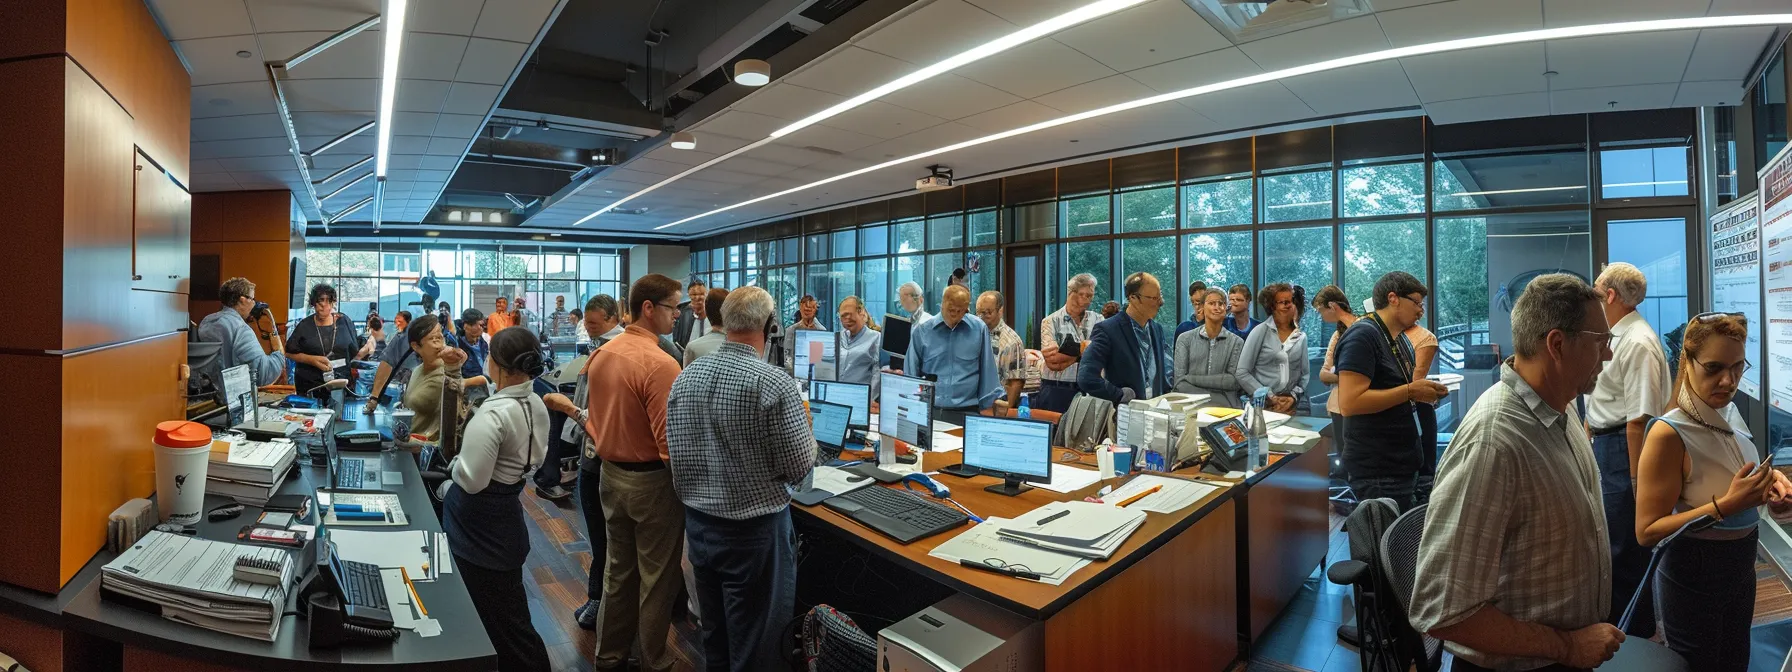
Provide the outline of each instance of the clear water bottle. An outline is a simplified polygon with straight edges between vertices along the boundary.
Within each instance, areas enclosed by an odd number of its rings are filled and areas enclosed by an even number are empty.
[[[1268,394],[1267,388],[1260,387],[1253,395],[1253,401],[1248,412],[1249,421],[1248,464],[1248,471],[1259,471],[1267,467],[1268,437],[1267,423],[1263,410]]]
[[[1020,418],[1030,418],[1030,409],[1028,395],[1024,393],[1020,396],[1017,416]]]

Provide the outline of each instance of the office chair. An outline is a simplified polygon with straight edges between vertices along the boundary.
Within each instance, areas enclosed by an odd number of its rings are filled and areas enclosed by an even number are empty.
[[[1393,635],[1404,659],[1410,658],[1420,672],[1436,672],[1442,665],[1442,642],[1412,628],[1410,619],[1411,599],[1415,585],[1418,557],[1428,505],[1420,505],[1401,514],[1383,534],[1381,541],[1381,558],[1382,568],[1392,589],[1390,604],[1395,615],[1389,619],[1394,622]]]
[[[1326,570],[1327,579],[1334,584],[1352,586],[1356,625],[1354,633],[1348,632],[1350,625],[1339,628],[1340,638],[1358,646],[1359,668],[1365,672],[1404,672],[1408,665],[1401,660],[1391,616],[1396,613],[1389,603],[1393,590],[1386,578],[1380,560],[1382,535],[1400,515],[1397,506],[1390,498],[1363,500],[1346,520],[1345,528],[1350,549],[1350,558],[1333,564]]]
[[[850,617],[822,603],[813,607],[803,618],[802,633],[804,668],[809,672],[860,672],[876,669],[877,655],[877,641],[859,628]]]
[[[1606,669],[1645,672],[1683,672],[1691,668],[1681,656],[1665,646],[1641,637],[1626,637],[1613,658],[1600,667]],[[1708,516],[1701,516],[1690,521],[1655,545],[1643,578],[1621,616],[1617,625],[1620,630],[1627,630],[1645,590],[1653,588],[1653,577],[1669,545],[1687,531],[1708,528],[1717,521]]]

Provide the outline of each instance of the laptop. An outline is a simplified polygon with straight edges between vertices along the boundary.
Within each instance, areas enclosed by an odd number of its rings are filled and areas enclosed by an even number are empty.
[[[329,483],[332,488],[341,489],[379,489],[384,478],[383,461],[379,455],[361,456],[353,456],[343,455],[337,444],[336,421],[322,423],[322,441],[326,455]]]
[[[813,399],[809,404],[812,421],[812,427],[817,447],[816,464],[830,462],[838,458],[845,445],[851,410],[848,406]],[[813,505],[841,493],[816,488],[813,468],[799,487],[794,490],[792,497],[798,504]]]

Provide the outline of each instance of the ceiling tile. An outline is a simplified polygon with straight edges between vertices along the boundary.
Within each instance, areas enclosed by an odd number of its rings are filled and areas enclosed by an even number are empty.
[[[201,85],[235,82],[266,82],[268,74],[254,37],[250,35],[232,36],[181,41],[174,44],[192,67],[191,85]],[[239,51],[249,52],[249,57],[237,57]]]
[[[884,96],[879,100],[944,119],[957,119],[981,113],[1018,102],[1021,98],[989,86],[950,73],[937,76],[917,84]]]
[[[758,176],[762,179],[766,177],[779,175],[787,172],[797,167],[764,160],[748,156],[739,156],[718,164],[718,168],[723,171]],[[706,177],[709,171],[705,171]]]
[[[316,136],[322,137],[326,141],[375,120],[377,113],[371,110],[358,110],[349,112],[298,112],[293,115],[294,128],[299,137]],[[361,134],[371,137],[373,129],[369,129]]]
[[[667,163],[680,165],[688,167],[697,165],[716,157],[720,154],[716,152],[705,151],[700,143],[700,149],[686,150],[677,150],[665,145],[656,148],[648,152],[643,158],[649,158]]]
[[[460,156],[425,155],[421,157],[419,168],[429,170],[453,170],[457,168],[461,160]]]
[[[796,147],[815,147],[836,152],[849,153],[880,142],[879,138],[822,125],[813,125],[778,139],[780,144]]]
[[[1549,80],[1542,74],[1547,68],[1542,44],[1531,43],[1435,54],[1405,59],[1400,62],[1421,100],[1432,101],[1547,91]]]
[[[742,100],[734,104],[731,109],[789,120],[799,120],[845,100],[843,96],[791,84],[787,82],[776,82],[752,93]]]
[[[957,120],[961,124],[989,133],[1002,132],[1064,116],[1062,112],[1031,100],[1022,100],[1014,104],[969,117]]]
[[[444,102],[450,91],[451,83],[428,80],[405,79],[400,81],[395,96],[395,109],[401,111],[434,112],[441,111],[444,106]],[[489,106],[477,113],[482,115],[489,111]],[[491,95],[495,98],[495,86]],[[479,86],[468,84],[469,87]]]
[[[704,152],[716,155],[724,154],[749,145],[754,141],[723,133],[704,130],[695,131],[698,147],[702,147]]]
[[[227,171],[234,173],[256,171],[271,172],[285,170],[296,170],[296,164],[290,156],[263,156],[257,157],[223,158],[218,160],[218,164]]]
[[[557,0],[502,0],[486,3],[485,11],[480,14],[472,35],[479,37],[527,43],[533,42],[557,4]]]
[[[634,171],[652,174],[663,177],[676,175],[690,168],[691,166],[676,163],[672,163],[654,158],[644,156],[628,161],[625,167]]]
[[[450,81],[455,79],[464,55],[468,53],[468,38],[457,35],[444,35],[407,30],[403,45],[399,68],[404,77],[411,78]]]
[[[279,138],[284,140],[284,134],[278,114],[256,114],[239,116],[196,119],[192,122],[191,141],[201,141],[224,140],[250,138]]]
[[[1785,8],[1784,0],[1714,0],[1709,11],[1710,16],[1726,16],[1783,12]]]
[[[392,133],[399,135],[429,135],[433,133],[437,125],[438,114],[423,112],[395,112],[393,116]]]
[[[431,139],[427,136],[396,136],[392,136],[390,151],[395,154],[423,154],[427,152]]]
[[[1555,90],[1550,93],[1552,114],[1566,114],[1653,109],[1670,107],[1678,87],[1677,83]]]
[[[704,170],[698,175],[705,180],[723,184],[736,185],[752,184],[763,179],[763,175],[756,173],[742,173],[717,167]],[[719,166],[725,166],[732,163],[736,159],[732,159]]]
[[[1315,117],[1315,112],[1279,82],[1267,82],[1246,87],[1227,90],[1185,99],[1180,102],[1226,128],[1246,128]]]
[[[1692,31],[1603,36],[1546,42],[1549,68],[1560,73],[1552,79],[1551,88],[1557,90],[1654,83],[1678,82],[1686,68],[1697,34]]]
[[[1114,70],[1079,52],[1053,40],[1039,40],[957,69],[958,74],[1024,98],[1031,98],[1114,74]]]
[[[411,12],[407,16],[406,27],[408,31],[462,35],[472,34],[475,23],[480,17],[484,0],[426,0],[427,4],[421,4],[416,8],[424,11]],[[512,0],[498,0],[497,5],[508,5]]]
[[[262,156],[282,156],[290,154],[290,146],[286,138],[260,138],[252,139],[203,142],[196,141],[191,143],[191,159],[215,159]]]
[[[441,106],[441,112],[456,114],[473,114],[484,116],[490,112],[501,89],[499,86],[464,82],[455,82]]]
[[[1726,81],[1688,81],[1680,84],[1673,102],[1673,107],[1691,107],[1737,105],[1745,95],[1741,80]]]
[[[859,39],[856,46],[916,64],[925,65],[935,63],[1018,30],[1017,26],[963,0],[936,0]]]
[[[1710,0],[1544,0],[1543,7],[1548,27],[1572,26],[1627,21],[1703,16],[1710,4]]]
[[[397,179],[401,172],[408,172],[420,168],[422,155],[391,155],[388,161],[388,179]],[[386,195],[391,196],[393,192],[389,187]]]
[[[1775,28],[1769,26],[1757,27],[1701,30],[1683,78],[1691,81],[1741,79],[1747,75],[1775,32]]]
[[[1455,0],[1388,12],[1380,1],[1374,4],[1380,10],[1375,14],[1390,44],[1395,48],[1462,38],[1543,28],[1541,5],[1535,2],[1525,2],[1474,0]]]
[[[380,34],[373,29],[351,37],[290,68],[285,75],[288,79],[379,78],[383,44]],[[263,54],[273,61],[287,59],[332,36],[334,32],[276,32],[257,35]]]
[[[826,120],[820,124],[884,139],[897,138],[945,122],[943,119],[879,101],[872,101]]]
[[[267,30],[278,25],[280,30],[293,31],[322,31],[333,33],[343,30],[381,12],[381,0],[333,0],[327,3],[297,2],[290,0],[244,0],[254,24]],[[214,6],[229,3],[214,2],[210,3],[193,3]]]
[[[1121,72],[1193,55],[1230,47],[1231,43],[1182,0],[1156,0],[1058,32],[1053,38]]]
[[[857,95],[919,69],[918,66],[864,49],[848,46],[809,63],[798,71],[780,80],[805,87],[849,97]]]
[[[189,186],[193,192],[224,191],[229,191],[241,189],[234,179],[227,173],[212,173],[208,174],[196,174],[191,177]]]
[[[148,0],[149,5],[173,40],[185,40],[235,35],[249,35],[254,32],[246,7],[240,1],[226,0],[215,2],[194,2],[190,0]]]
[[[1348,56],[1363,54],[1388,49],[1389,45],[1380,25],[1372,15],[1318,26],[1246,43],[1240,47],[1257,65],[1267,71],[1283,69]]]
[[[703,121],[692,130],[721,134],[738,138],[750,138],[754,140],[767,137],[774,131],[788,124],[788,120],[742,111],[728,110]],[[701,140],[697,146],[710,150]]]
[[[190,161],[190,174],[196,175],[225,172],[226,171],[219,162],[219,160],[204,159]]]
[[[286,95],[288,107],[292,112],[333,112],[377,110],[380,81],[376,79],[354,79],[350,80],[295,80],[282,83],[282,88]]]
[[[1446,0],[1375,0],[1374,5],[1375,9],[1379,12],[1386,12],[1394,10],[1439,3]]]
[[[1382,62],[1356,66],[1283,80],[1282,84],[1320,115],[1335,115],[1374,110],[1380,110],[1419,105],[1419,100],[1400,65],[1396,63]]]
[[[508,82],[521,60],[528,45],[520,43],[478,38],[473,38],[468,45],[457,76],[457,81],[501,85]]]
[[[1167,93],[1257,74],[1263,71],[1239,49],[1225,49],[1129,72],[1128,76],[1159,92]]]
[[[352,138],[345,140],[329,150],[328,154],[336,154],[358,158],[364,156],[375,154],[377,142],[376,137],[370,133],[363,133]],[[300,135],[299,140],[300,147],[309,149],[319,147],[335,138],[337,136],[313,135]]]
[[[1124,75],[1118,74],[1037,97],[1034,101],[1068,114],[1079,113],[1106,106],[1156,95],[1155,91]]]
[[[810,166],[830,160],[842,155],[834,152],[818,151],[805,147],[790,146],[779,143],[773,143],[756,149],[751,152],[751,156],[769,161],[796,166]]]
[[[239,83],[194,86],[190,89],[191,101],[191,116],[196,119],[202,118],[251,114],[273,114],[277,112],[269,85],[265,82],[245,82]]]
[[[440,155],[461,156],[466,152],[470,144],[470,138],[462,137],[435,137],[430,142],[427,150],[427,154]]]
[[[451,171],[442,170],[418,170],[418,180],[420,185],[427,183],[441,184],[452,177]],[[464,150],[464,143],[462,148]]]
[[[434,127],[434,135],[472,137],[481,127],[484,119],[483,115],[471,115],[445,114],[440,116]]]
[[[350,164],[368,157],[372,153],[363,153],[357,154],[353,153],[332,151],[312,157],[314,177],[320,179]]]
[[[1087,4],[1089,0],[968,0],[969,2],[1017,25],[1024,26],[1031,25],[1070,11]]]
[[[1437,124],[1448,124],[1499,119],[1550,115],[1550,94],[1538,92],[1473,98],[1425,103],[1428,116]]]
[[[934,150],[987,135],[981,131],[955,122],[947,122],[903,137],[890,140],[850,154],[850,157],[872,162],[881,162],[893,158],[901,158],[920,153]],[[1026,142],[1024,136],[1020,139],[1008,139],[1003,142]],[[949,159],[951,155],[947,154],[942,158]]]
[[[1210,119],[1183,106],[1174,104],[1159,104],[1112,114],[1094,120],[1109,131],[1099,134],[1110,146],[1121,147],[1145,144],[1154,144],[1221,131],[1221,127]]]

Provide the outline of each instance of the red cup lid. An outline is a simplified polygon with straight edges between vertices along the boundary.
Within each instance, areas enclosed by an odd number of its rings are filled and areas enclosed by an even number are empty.
[[[172,448],[189,448],[209,446],[213,440],[211,428],[201,423],[181,420],[179,421],[165,421],[157,425],[155,441],[159,445]]]

